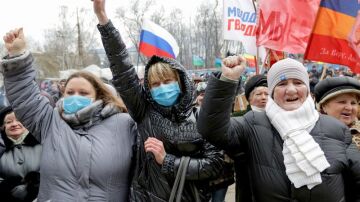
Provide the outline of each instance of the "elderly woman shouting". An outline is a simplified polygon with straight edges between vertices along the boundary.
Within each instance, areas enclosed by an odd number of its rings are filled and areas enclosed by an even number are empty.
[[[249,167],[252,197],[255,201],[322,201],[337,202],[346,200],[346,186],[345,175],[350,176],[354,179],[360,180],[360,153],[352,143],[350,134],[346,126],[334,118],[319,114],[310,95],[309,78],[305,67],[298,61],[291,59],[286,59],[279,61],[272,66],[268,73],[269,98],[264,112],[251,111],[242,117],[236,117],[230,118],[230,110],[235,94],[237,81],[244,69],[244,59],[239,56],[224,58],[222,70],[223,73],[220,78],[211,78],[208,84],[203,106],[198,119],[198,129],[205,139],[235,156],[244,152],[247,157],[246,165]],[[360,182],[358,181],[355,190],[360,190]],[[357,196],[356,200],[360,200],[360,196]]]

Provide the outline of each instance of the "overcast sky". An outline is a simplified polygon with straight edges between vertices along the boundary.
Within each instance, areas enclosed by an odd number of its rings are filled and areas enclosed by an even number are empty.
[[[58,20],[60,5],[66,5],[70,8],[77,8],[75,7],[92,9],[92,2],[89,0],[1,0],[0,9],[0,29],[1,43],[3,43],[2,36],[9,30],[18,27],[23,27],[25,32],[26,36],[30,36],[36,40],[42,41],[43,33],[44,29],[46,29],[54,27]],[[204,0],[156,0],[158,5],[162,5],[166,8],[170,9],[176,7],[180,8],[188,16],[195,12],[200,3],[204,1]],[[115,18],[115,9],[119,7],[126,7],[131,0],[107,0],[106,5],[109,17],[110,18]],[[208,1],[213,1],[211,0],[205,0]]]

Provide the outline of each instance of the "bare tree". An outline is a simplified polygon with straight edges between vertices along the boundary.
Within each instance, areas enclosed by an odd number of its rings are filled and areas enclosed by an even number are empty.
[[[75,69],[79,69],[91,64],[100,64],[99,58],[94,49],[100,45],[96,40],[95,34],[99,34],[93,24],[95,17],[89,18],[87,16],[94,16],[89,14],[90,10],[86,10],[82,8],[79,8],[72,12],[66,6],[62,6],[59,15],[59,24],[53,28],[45,30],[44,35],[46,40],[43,45],[41,53],[36,54],[37,63],[40,69],[39,77],[50,76],[57,77],[60,70]]]
[[[180,62],[182,64],[187,68],[191,68],[192,64],[191,43],[190,36],[191,38],[191,31],[189,26],[188,26],[186,20],[184,23],[184,16],[181,10],[176,8],[171,11],[169,15],[168,20],[164,22],[164,27],[173,35],[177,42],[180,50],[177,58]]]
[[[216,56],[220,56],[220,52],[222,45],[222,41],[219,36],[221,36],[221,20],[220,13],[218,5],[218,0],[214,4],[207,2],[203,2],[197,10],[197,14],[195,20],[195,26],[193,38],[194,45],[192,50],[194,54],[201,56],[205,59],[205,66],[209,68],[214,66],[214,63]]]
[[[155,4],[155,0],[147,0],[145,1],[135,0],[130,2],[130,8],[126,10],[124,9],[126,8],[118,8],[116,11],[116,17],[120,19],[124,24],[124,28],[128,37],[130,39],[136,50],[139,50],[139,44],[140,34],[142,23],[144,19],[145,14],[149,12],[151,7]],[[141,55],[140,56],[137,51],[136,58],[132,57],[133,63],[138,63],[138,61],[133,61],[139,59],[140,59],[142,64],[146,64],[146,58]]]

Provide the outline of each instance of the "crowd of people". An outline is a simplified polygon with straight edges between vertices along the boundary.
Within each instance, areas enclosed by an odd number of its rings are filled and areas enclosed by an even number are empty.
[[[97,27],[113,73],[112,84],[106,84],[100,78],[86,71],[80,71],[57,83],[48,81],[36,82],[33,56],[26,48],[25,34],[22,28],[11,30],[3,37],[7,54],[0,60],[0,68],[3,75],[6,95],[6,106],[0,110],[0,201],[109,201],[160,202],[186,201],[223,202],[229,185],[236,183],[236,196],[233,200],[238,202],[249,201],[360,201],[360,123],[359,119],[360,81],[353,75],[324,76],[328,69],[322,69],[322,75],[298,61],[290,58],[282,59],[271,66],[266,75],[253,75],[243,83],[241,77],[245,69],[245,59],[240,56],[224,57],[221,72],[213,73],[207,81],[194,82],[181,64],[174,59],[152,55],[145,67],[144,80],[140,81],[119,32],[108,17],[105,8],[105,0],[93,0],[94,12],[98,20]],[[246,115],[233,117],[235,97],[243,93],[249,105]]]

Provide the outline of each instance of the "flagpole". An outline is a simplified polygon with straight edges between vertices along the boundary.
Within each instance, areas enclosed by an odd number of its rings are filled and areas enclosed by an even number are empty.
[[[139,60],[140,56],[140,51],[138,48],[138,53],[136,67],[136,71],[138,75]]]
[[[256,56],[254,56],[255,61],[256,75],[260,74],[259,73],[259,67],[258,63],[259,53],[259,48],[260,47],[256,46]],[[255,0],[252,0],[253,5],[255,13],[257,14],[257,9],[255,4]],[[257,19],[258,21],[258,18]]]

